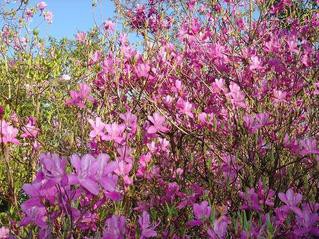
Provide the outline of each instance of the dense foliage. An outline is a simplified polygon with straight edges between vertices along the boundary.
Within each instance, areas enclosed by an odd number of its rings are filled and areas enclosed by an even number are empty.
[[[29,20],[50,22],[55,21],[45,1],[33,6],[24,1],[12,5],[9,1],[0,6],[0,17],[3,23],[0,39],[0,166],[0,238],[102,238],[106,239],[141,238],[319,238],[319,146],[319,45],[318,41],[319,23],[318,0],[301,1],[293,0],[259,0],[181,1],[171,0],[121,1],[115,0],[117,19],[113,21],[109,19],[89,32],[77,32],[74,40],[42,40],[37,29],[30,29]],[[136,43],[129,43],[128,32],[135,32],[138,36]]]

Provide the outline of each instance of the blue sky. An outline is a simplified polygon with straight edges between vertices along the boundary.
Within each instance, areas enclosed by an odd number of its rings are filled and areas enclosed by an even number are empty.
[[[75,33],[78,31],[86,31],[90,29],[95,23],[100,24],[104,21],[114,16],[114,4],[109,0],[98,0],[98,4],[97,7],[92,8],[92,0],[48,0],[44,1],[48,4],[48,10],[52,11],[54,15],[53,22],[52,24],[48,24],[43,21],[39,27],[42,36],[52,36],[61,39],[62,37],[73,38]],[[32,0],[30,5],[34,5],[41,0]],[[38,21],[35,22],[39,23]]]

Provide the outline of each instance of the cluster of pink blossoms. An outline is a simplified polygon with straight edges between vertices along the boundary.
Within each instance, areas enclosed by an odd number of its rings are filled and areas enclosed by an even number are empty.
[[[27,231],[43,238],[102,238],[106,239],[137,238],[172,238],[176,239],[199,238],[221,239],[232,238],[319,238],[318,169],[319,159],[318,106],[319,52],[318,45],[319,13],[312,10],[318,7],[318,1],[301,2],[282,0],[272,2],[259,0],[253,1],[230,0],[214,1],[194,1],[149,0],[116,5],[128,27],[145,37],[143,49],[136,49],[129,42],[125,33],[116,35],[114,22],[105,21],[101,36],[95,35],[93,42],[91,34],[78,32],[73,46],[86,57],[77,59],[88,74],[76,88],[61,95],[69,95],[65,100],[66,110],[81,130],[74,132],[82,142],[62,156],[52,153],[41,154],[35,179],[22,187],[29,198],[21,204],[21,220],[12,223],[9,233],[3,228],[4,237],[16,238]],[[0,136],[3,143],[17,144],[18,130],[2,119]],[[21,128],[23,138],[37,137],[40,131],[36,128],[34,118]],[[289,10],[299,8],[308,13],[298,18]],[[108,48],[105,47],[105,37],[115,38]],[[38,7],[42,12],[46,6],[39,3]]]

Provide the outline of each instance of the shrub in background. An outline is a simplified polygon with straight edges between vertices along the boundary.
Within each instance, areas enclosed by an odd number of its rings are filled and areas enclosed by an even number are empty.
[[[78,32],[75,41],[53,41],[41,51],[21,49],[16,50],[11,40],[5,42],[4,46],[15,51],[12,57],[8,57],[1,65],[3,99],[2,103],[1,140],[3,163],[2,175],[8,179],[5,194],[12,209],[4,214],[6,227],[1,228],[2,237],[81,238],[280,238],[314,238],[319,235],[318,224],[318,156],[318,75],[319,69],[318,34],[319,18],[317,0],[301,4],[297,1],[149,1],[131,3],[115,1],[118,15],[124,28],[123,32],[116,31],[115,23],[108,21],[88,33]],[[133,31],[139,34],[142,44],[137,48],[128,41],[126,31]],[[41,15],[46,6],[42,3],[37,6]],[[7,34],[8,39],[14,39],[14,35]],[[23,84],[32,85],[29,90]],[[18,193],[22,187],[24,194]]]

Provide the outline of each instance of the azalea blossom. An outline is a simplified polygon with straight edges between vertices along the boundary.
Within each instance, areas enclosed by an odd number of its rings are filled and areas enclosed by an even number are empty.
[[[278,103],[285,102],[286,102],[287,93],[280,90],[273,90],[274,100],[274,102]]]
[[[140,216],[138,220],[141,230],[141,239],[146,238],[156,237],[157,235],[156,231],[154,230],[155,228],[155,226],[151,225],[150,219],[150,215],[145,211],[144,210],[141,216]]]
[[[312,138],[307,138],[299,141],[299,146],[301,149],[301,153],[303,156],[311,154],[315,154],[319,155],[319,150],[318,145],[316,139]]]
[[[242,92],[239,86],[235,83],[231,83],[229,87],[230,88],[230,92],[226,94],[231,100],[232,104],[237,107],[245,108],[246,106],[245,100],[245,96]]]
[[[179,98],[177,102],[177,106],[180,110],[180,113],[184,114],[191,118],[193,118],[193,112],[192,112],[194,107],[193,104],[188,101],[182,100],[184,99]]]
[[[249,69],[252,70],[258,70],[262,69],[261,63],[260,59],[256,56],[253,56],[249,59],[251,59],[251,63]]]
[[[104,132],[106,126],[107,125],[102,122],[100,117],[96,117],[95,121],[94,121],[91,119],[88,120],[92,128],[93,128],[91,132],[90,133],[90,138],[98,138],[102,140],[106,140],[106,134]]]
[[[195,217],[200,220],[207,219],[210,217],[211,212],[211,208],[208,203],[207,201],[204,201],[199,204],[196,204],[196,202],[193,206],[193,209]]]
[[[80,108],[85,108],[85,103],[88,101],[93,101],[93,97],[89,94],[91,94],[91,87],[85,83],[80,83],[79,86],[79,90],[77,91],[72,90],[70,93],[71,99],[68,99],[66,102],[67,105],[75,105],[79,107]]]
[[[135,71],[138,77],[140,78],[144,77],[148,77],[149,75],[150,69],[151,69],[149,65],[145,63],[141,63],[137,65]]]
[[[160,113],[156,112],[151,116],[148,116],[148,120],[153,124],[152,126],[148,127],[147,131],[149,134],[153,134],[157,132],[164,132],[164,133],[168,131],[169,130],[165,125],[165,117],[163,117]]]
[[[21,205],[21,207],[26,216],[22,219],[21,223],[22,227],[23,225],[27,225],[31,223],[33,223],[40,227],[41,228],[45,228],[47,227],[46,220],[47,219],[46,217],[47,213],[45,208],[39,200],[28,200]]]
[[[136,134],[137,130],[137,116],[133,114],[129,111],[123,114],[120,114],[120,118],[123,120],[126,127],[131,135],[132,135]]]
[[[104,27],[105,31],[111,32],[114,31],[115,27],[115,23],[109,20],[108,20],[104,22]]]
[[[299,210],[298,205],[302,200],[302,195],[298,193],[294,193],[294,192],[291,188],[289,189],[288,189],[286,193],[284,193],[280,192],[278,195],[279,199],[284,203],[287,204],[283,207],[284,209],[285,210],[291,210],[297,213],[300,213],[300,208]]]
[[[9,232],[10,232],[8,228],[4,227],[1,227],[0,230],[0,239],[5,239],[9,238]]]
[[[117,200],[121,196],[115,192],[116,188],[117,181],[117,177],[113,173],[118,167],[118,163],[109,161],[109,156],[105,154],[101,154],[96,158],[89,154],[87,154],[81,157],[77,155],[71,155],[71,163],[75,170],[74,174],[69,175],[69,181],[71,185],[79,184],[87,190],[94,195],[99,194],[100,189],[100,185],[104,188],[106,196],[110,197],[112,199]]]
[[[56,182],[60,182],[66,175],[66,163],[65,159],[61,158],[56,154],[45,153],[47,154],[41,154],[40,157],[40,162],[42,166],[42,170],[46,177]]]
[[[113,123],[111,124],[107,124],[106,123],[105,128],[107,132],[107,135],[105,136],[105,140],[109,141],[113,141],[119,144],[120,144],[124,143],[125,139],[124,137],[125,125],[121,124]]]
[[[37,4],[37,8],[41,11],[43,11],[47,6],[46,2],[42,1]]]
[[[44,18],[50,25],[53,21],[53,13],[49,11],[44,11],[43,16],[44,14]]]
[[[296,215],[297,217],[297,221],[296,219],[297,224],[294,230],[295,235],[299,237],[307,237],[311,238],[313,236],[318,237],[319,235],[319,230],[318,226],[319,216],[317,212],[316,214],[316,208],[318,211],[318,207],[317,205],[313,205],[303,204],[302,206],[302,210]]]
[[[78,42],[81,43],[85,43],[87,38],[87,34],[84,32],[78,32],[75,37]]]
[[[222,239],[226,238],[227,232],[227,227],[229,223],[229,219],[225,216],[221,216],[221,217],[214,221],[214,222],[211,228],[209,228],[207,232],[209,236],[210,239]]]
[[[30,119],[26,125],[22,127],[23,132],[25,132],[20,136],[23,138],[36,138],[39,132],[39,130],[36,126],[34,120],[32,120]]]
[[[1,142],[5,144],[9,143],[18,144],[20,143],[18,139],[16,139],[18,133],[18,129],[17,129],[10,125],[5,121],[4,120],[0,120],[0,142]]]
[[[124,216],[119,216],[113,215],[113,216],[107,219],[105,225],[106,225],[105,228],[103,236],[103,239],[123,239],[125,238],[126,228],[126,220]]]
[[[76,170],[76,174],[71,175],[69,178],[71,184],[76,184],[78,183],[91,193],[95,195],[99,194],[100,187],[97,181],[96,180],[96,173],[97,169],[96,164],[97,163],[95,158],[91,155],[87,154],[88,155],[84,155],[81,159],[78,155],[72,155],[71,160],[72,165],[75,169]]]
[[[198,226],[202,224],[205,221],[209,219],[211,212],[211,208],[208,203],[207,201],[204,201],[199,204],[195,203],[193,205],[193,211],[195,218],[195,219],[188,222],[188,225],[193,226]]]

